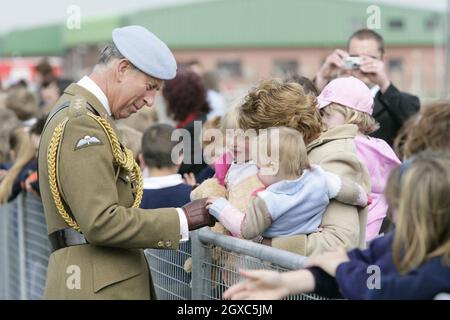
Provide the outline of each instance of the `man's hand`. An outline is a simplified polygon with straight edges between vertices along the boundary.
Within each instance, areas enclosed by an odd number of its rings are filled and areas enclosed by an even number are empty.
[[[209,214],[208,210],[206,208],[206,204],[207,198],[201,198],[188,203],[181,208],[184,212],[186,216],[188,224],[189,230],[194,230],[203,227],[208,226],[213,227],[216,221],[216,220],[213,216]]]
[[[328,56],[325,61],[316,75],[315,80],[315,84],[319,91],[321,91],[329,81],[337,76],[339,71],[343,69],[344,65],[343,60],[350,55],[345,51],[340,49],[336,49],[333,53]]]
[[[383,61],[366,56],[363,56],[359,71],[365,75],[371,82],[379,86],[382,93],[384,93],[390,85],[390,81],[385,70],[385,66]]]
[[[305,266],[305,268],[314,266],[319,267],[332,276],[335,277],[337,268],[340,264],[346,262],[350,261],[350,260],[344,248],[339,248],[338,250],[324,253],[315,257],[311,258]]]

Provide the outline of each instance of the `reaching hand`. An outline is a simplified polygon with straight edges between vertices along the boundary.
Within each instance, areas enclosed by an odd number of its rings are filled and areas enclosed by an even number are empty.
[[[281,273],[275,271],[265,270],[240,270],[239,273],[247,279],[235,285],[234,285],[224,292],[224,299],[240,300],[242,299],[261,300],[274,300],[283,298],[289,294],[289,288],[283,284]]]
[[[350,260],[344,248],[339,248],[338,250],[324,253],[315,257],[311,258],[305,266],[305,268],[314,266],[319,267],[332,276],[335,277],[337,267],[342,263],[350,261]]]
[[[347,52],[339,49],[335,49],[326,59],[316,76],[316,87],[321,91],[329,81],[337,76],[339,72],[344,66],[344,59],[350,55]]]

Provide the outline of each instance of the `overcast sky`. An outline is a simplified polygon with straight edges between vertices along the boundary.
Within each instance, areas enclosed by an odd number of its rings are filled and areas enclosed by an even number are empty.
[[[0,10],[0,33],[14,29],[65,21],[68,16],[67,10],[72,5],[77,5],[80,9],[81,18],[85,17],[100,16],[131,12],[146,8],[169,6],[186,3],[202,1],[204,0],[35,0],[12,0],[2,3],[2,7]]]
[[[39,0],[35,1],[31,0],[11,0],[7,2],[5,0],[0,11],[0,34],[13,29],[34,26],[64,21],[68,15],[67,8],[71,5],[78,5],[81,11],[81,17],[87,17],[123,13],[135,11],[139,9],[174,5],[192,2],[205,1],[221,1],[219,0]],[[374,4],[379,2],[444,10],[446,7],[447,0],[355,0]],[[275,4],[278,1],[274,0]]]

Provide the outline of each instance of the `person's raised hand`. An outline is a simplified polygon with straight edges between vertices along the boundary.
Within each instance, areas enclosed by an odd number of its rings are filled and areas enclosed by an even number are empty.
[[[336,49],[327,57],[316,75],[315,80],[316,86],[320,92],[329,81],[337,76],[340,70],[342,70],[344,66],[343,60],[350,55],[345,51],[340,49]]]
[[[363,56],[361,64],[358,70],[365,75],[371,82],[379,86],[382,93],[386,91],[390,84],[390,80],[389,79],[386,71],[384,62],[381,60],[366,56]]]

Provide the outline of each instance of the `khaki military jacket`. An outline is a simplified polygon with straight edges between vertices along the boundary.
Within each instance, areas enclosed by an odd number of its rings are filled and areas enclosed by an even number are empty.
[[[76,95],[81,95],[87,102],[85,110],[74,112],[72,107],[64,108],[49,121],[42,135],[38,158],[39,166],[39,182],[49,234],[68,227],[67,223],[58,212],[50,191],[47,158],[49,144],[56,126],[68,117],[57,155],[57,168],[58,186],[66,211],[76,220],[89,244],[73,246],[57,250],[50,256],[48,268],[45,295],[46,299],[143,299],[156,298],[151,293],[152,283],[142,248],[177,248],[181,237],[178,214],[174,208],[150,210],[132,208],[134,197],[130,180],[130,173],[114,164],[110,143],[103,129],[88,113],[92,113],[105,118],[118,134],[113,121],[96,97],[91,93],[77,84],[71,84],[55,105],[60,105],[67,101],[72,101]]]

